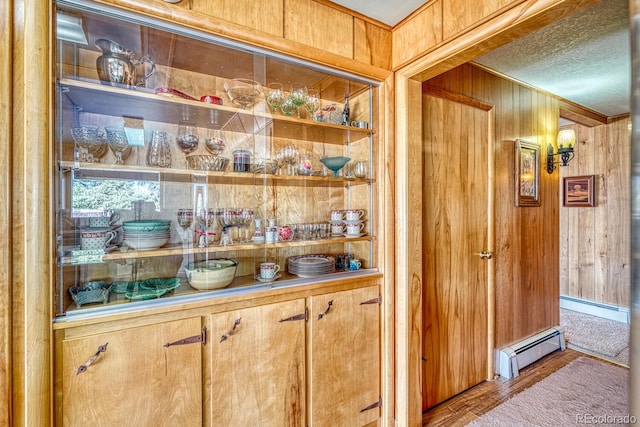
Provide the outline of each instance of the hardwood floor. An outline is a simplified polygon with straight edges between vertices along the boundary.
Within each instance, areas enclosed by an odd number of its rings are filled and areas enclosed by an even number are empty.
[[[423,416],[423,426],[464,426],[505,401],[517,393],[531,386],[572,361],[582,356],[592,357],[586,354],[570,349],[563,351],[557,351],[551,354],[521,370],[519,376],[513,379],[500,378],[492,381],[486,381],[462,393],[447,400],[425,412]]]

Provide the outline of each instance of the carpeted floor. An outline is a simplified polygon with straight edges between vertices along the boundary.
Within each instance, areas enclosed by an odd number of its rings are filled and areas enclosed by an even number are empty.
[[[482,416],[468,425],[472,427],[548,427],[569,426],[591,424],[610,426],[628,424],[629,407],[628,402],[628,369],[588,357],[580,357]]]
[[[564,330],[568,347],[625,365],[629,366],[630,325],[612,320],[564,309],[560,309],[560,325]]]

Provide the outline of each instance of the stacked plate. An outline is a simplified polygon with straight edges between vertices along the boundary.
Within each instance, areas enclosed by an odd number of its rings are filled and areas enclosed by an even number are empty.
[[[171,220],[136,220],[132,221],[127,221],[123,222],[123,235],[124,243],[131,248],[140,251],[158,249],[167,243],[170,237],[170,230]]]
[[[303,255],[290,257],[288,261],[288,269],[289,273],[302,277],[311,277],[335,272],[335,257],[330,255],[318,254],[312,254],[308,255]]]

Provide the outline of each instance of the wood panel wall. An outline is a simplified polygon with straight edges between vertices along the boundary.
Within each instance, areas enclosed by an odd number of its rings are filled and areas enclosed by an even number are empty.
[[[554,139],[558,133],[559,113],[558,100],[489,73],[472,65],[466,64],[428,81],[427,84],[460,94],[494,106],[495,116],[495,192],[497,196],[495,204],[495,330],[495,346],[499,348],[529,336],[559,323],[559,310],[558,173],[550,175],[540,167],[540,195],[541,205],[537,207],[515,207],[515,139],[519,138],[545,146]]]
[[[577,124],[568,126],[576,131],[575,157],[568,166],[559,168],[561,177],[595,175],[595,207],[564,207],[560,204],[560,294],[623,307],[630,307],[630,247],[631,243],[630,220],[630,117],[623,117],[605,125],[590,127]],[[560,198],[563,197],[561,180]]]
[[[190,9],[255,30],[313,47],[335,54],[387,69],[391,68],[391,29],[386,25],[361,16],[327,1],[303,0],[223,0],[219,2],[212,2],[208,0],[192,0]]]

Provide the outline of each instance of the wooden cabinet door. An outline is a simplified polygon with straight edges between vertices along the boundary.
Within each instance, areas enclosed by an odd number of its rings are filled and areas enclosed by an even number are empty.
[[[211,401],[205,405],[205,410],[211,412],[211,426],[301,426],[305,425],[305,299],[271,304],[215,314],[211,315]]]
[[[309,371],[311,392],[309,400],[310,426],[314,427],[335,426],[347,426],[354,427],[367,425],[380,419],[380,303],[378,286],[363,288],[312,297],[310,301],[309,320],[310,366]]]
[[[64,340],[62,344],[62,417],[64,426],[178,426],[200,426],[202,422],[202,378],[201,374],[202,344],[198,342],[192,344],[164,346],[165,344],[201,334],[201,317],[181,320]],[[97,354],[92,363],[86,363]],[[89,364],[84,371],[80,366]],[[105,351],[99,352],[101,345]]]

